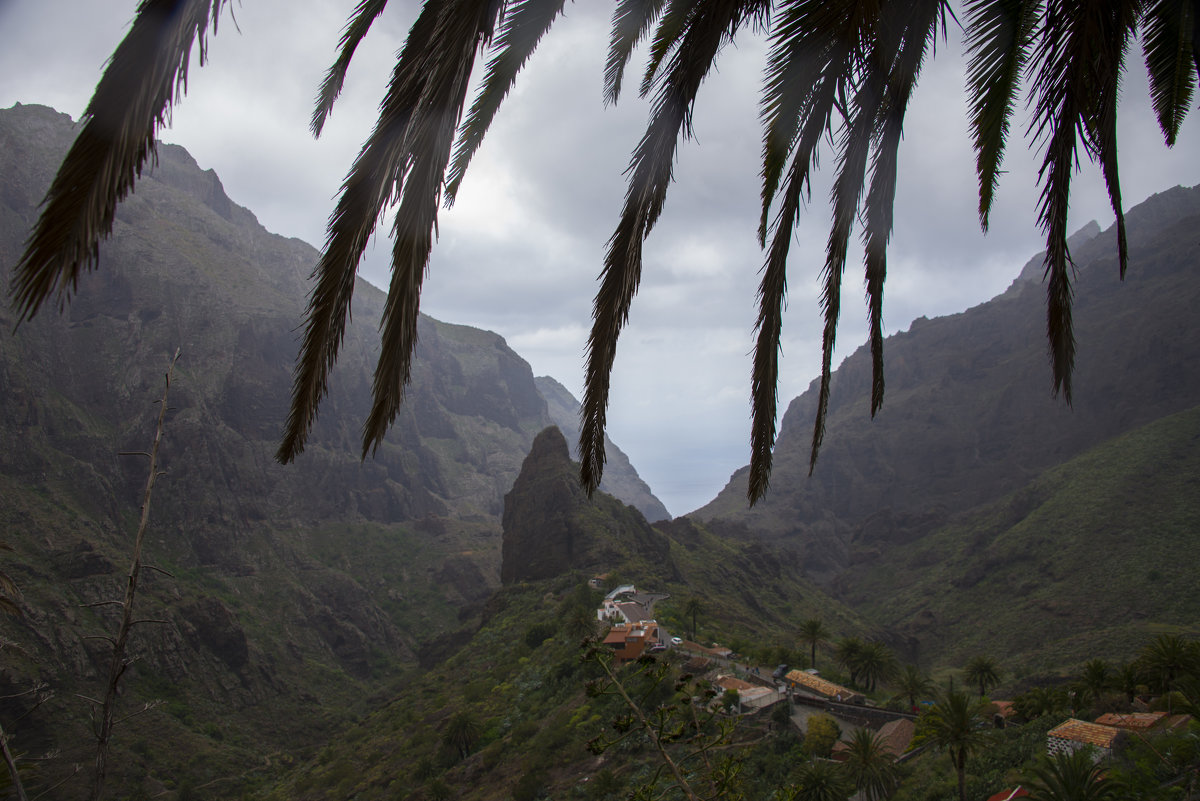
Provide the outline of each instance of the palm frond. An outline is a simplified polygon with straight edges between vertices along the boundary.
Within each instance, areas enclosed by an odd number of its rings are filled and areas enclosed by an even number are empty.
[[[328,376],[336,360],[349,316],[357,266],[384,209],[398,194],[411,157],[406,143],[412,117],[425,90],[427,73],[422,67],[432,56],[429,49],[446,0],[428,0],[413,25],[399,57],[376,125],[348,174],[328,225],[326,245],[313,274],[316,284],[309,298],[303,338],[294,373],[291,406],[276,459],[286,465],[302,451],[327,388]]]
[[[316,105],[310,123],[310,128],[314,137],[319,137],[332,108],[342,89],[347,71],[358,46],[366,36],[375,19],[382,13],[386,6],[388,0],[360,0],[345,28],[340,39],[338,57],[328,71],[318,92]]]
[[[1174,146],[1181,125],[1189,110],[1200,66],[1200,60],[1193,48],[1199,22],[1197,15],[1200,8],[1194,0],[1156,0],[1146,12],[1143,21],[1143,47],[1149,78],[1152,103],[1167,145]]]
[[[1139,16],[1140,0],[1056,0],[1048,3],[1044,21],[1038,31],[1032,58],[1036,69],[1031,90],[1034,100],[1034,113],[1030,128],[1035,140],[1045,143],[1043,161],[1038,173],[1042,189],[1039,205],[1039,225],[1046,231],[1047,327],[1054,388],[1070,404],[1075,348],[1072,319],[1071,259],[1067,243],[1067,231],[1071,178],[1077,166],[1079,146],[1082,142],[1086,152],[1099,160],[1117,216],[1119,248],[1123,274],[1127,256],[1116,168],[1116,101],[1125,51]]]
[[[1082,126],[1082,109],[1080,99],[1070,89],[1070,57],[1066,51],[1067,32],[1062,10],[1056,7],[1048,13],[1037,47],[1036,61],[1040,65],[1033,86],[1035,101],[1033,128],[1036,138],[1046,140],[1045,154],[1038,174],[1042,189],[1039,205],[1039,224],[1046,233],[1047,329],[1055,393],[1061,392],[1069,404],[1071,399],[1071,380],[1075,350],[1071,312],[1072,289],[1069,269],[1073,270],[1067,242],[1070,181],[1077,161],[1077,132]]]
[[[832,373],[832,359],[840,310],[840,291],[847,257],[849,241],[865,182],[865,175],[872,143],[884,104],[888,76],[887,69],[893,58],[870,52],[864,61],[864,74],[853,100],[852,115],[841,135],[839,167],[831,194],[833,219],[827,243],[825,264],[822,270],[822,287],[820,303],[823,313],[822,348],[822,366],[810,456],[810,474],[814,467],[824,437]],[[877,21],[864,19],[864,26],[876,27]],[[873,39],[878,44],[877,34]]]
[[[1084,119],[1089,154],[1100,164],[1114,213],[1117,232],[1120,277],[1124,277],[1128,263],[1128,247],[1119,180],[1117,142],[1117,108],[1121,76],[1128,47],[1135,34],[1140,15],[1141,0],[1127,0],[1103,5],[1090,34],[1099,29],[1099,35],[1093,35],[1091,69],[1087,79],[1091,88],[1086,95],[1089,99]]]
[[[972,0],[966,7],[967,18],[965,44],[969,58],[967,84],[970,101],[969,123],[974,141],[980,195],[979,217],[982,230],[987,231],[989,216],[1010,127],[1011,116],[1016,102],[1021,78],[1030,57],[1033,33],[1041,7],[1041,0]]]
[[[799,86],[792,98],[784,98],[785,92],[772,88],[765,92],[764,174],[764,202],[774,197],[779,176],[769,177],[768,159],[786,157],[787,151],[781,152],[780,142],[770,143],[770,139],[796,139],[792,157],[758,293],[757,336],[753,360],[751,388],[752,414],[750,471],[746,497],[751,505],[761,499],[769,488],[778,413],[778,365],[783,307],[786,289],[786,266],[794,227],[809,186],[811,171],[816,167],[818,146],[830,129],[837,97],[852,71],[851,58],[853,43],[845,36],[828,36],[828,49],[796,43],[796,34],[811,30],[785,19],[776,29],[777,43],[771,58],[775,66],[768,68],[768,82],[783,80],[785,75],[801,73],[787,68],[785,50],[794,58],[807,61],[811,53],[824,51],[817,77],[807,77],[812,86]],[[798,135],[777,133],[784,117],[796,120],[786,127],[797,129]],[[808,99],[802,103],[794,100],[801,95]],[[760,229],[760,238],[767,233]]]
[[[634,49],[648,34],[651,27],[661,14],[665,0],[619,0],[613,15],[609,50],[606,62],[604,100],[606,105],[616,103],[620,94],[624,72]]]
[[[700,5],[673,54],[652,109],[651,119],[633,155],[628,172],[630,177],[621,218],[609,243],[599,289],[593,305],[593,326],[589,336],[580,437],[581,481],[590,495],[601,480],[605,460],[604,437],[610,380],[619,334],[628,318],[630,305],[641,276],[642,244],[661,214],[672,175],[673,163],[679,137],[689,135],[691,112],[697,91],[723,45],[732,37],[740,24],[765,8],[769,0],[715,0]]]
[[[765,244],[770,211],[783,171],[801,130],[814,115],[824,120],[823,132],[829,132],[836,92],[827,93],[827,102],[814,101],[821,87],[832,89],[851,75],[854,48],[848,30],[853,24],[843,11],[842,4],[805,0],[785,6],[774,20],[760,112],[763,128],[762,204],[758,236],[761,244]],[[807,156],[803,168],[807,183],[808,170],[816,166],[818,137],[799,149]],[[793,161],[793,174],[799,165]]]
[[[484,138],[501,104],[515,82],[517,76],[543,37],[563,10],[566,0],[518,0],[508,5],[493,49],[495,54],[489,62],[482,85],[464,123],[448,174],[446,190],[446,201],[448,205],[453,203],[470,162]]]
[[[185,91],[192,45],[197,44],[201,65],[206,59],[206,36],[210,26],[215,30],[224,0],[142,0],[130,30],[111,56],[82,120],[84,126],[63,161],[43,202],[43,209],[11,278],[10,292],[19,321],[30,320],[52,295],[61,311],[83,272],[96,268],[99,242],[111,233],[116,207],[132,190],[138,176],[155,153],[155,134],[169,120],[171,105]]]
[[[648,57],[639,92],[643,97],[648,95],[659,75],[660,69],[685,35],[690,26],[693,16],[702,5],[702,0],[667,0],[668,5],[660,14],[656,28],[650,42]]]
[[[411,159],[393,229],[392,277],[381,323],[381,351],[374,375],[372,407],[363,428],[363,456],[378,447],[398,411],[410,373],[413,352],[416,343],[421,285],[427,268],[434,239],[438,209],[456,130],[464,108],[476,54],[490,41],[503,5],[499,0],[452,0],[440,17],[431,44],[433,57],[424,64],[427,77],[404,142]]]
[[[888,80],[880,124],[880,137],[875,149],[871,180],[864,211],[865,280],[872,360],[871,416],[882,406],[885,385],[883,367],[882,300],[887,268],[886,253],[892,229],[898,154],[906,111],[927,53],[935,45],[940,25],[944,37],[946,6],[943,0],[922,0],[902,7],[895,4],[887,8],[881,24],[880,51],[889,58],[894,51],[895,57]]]

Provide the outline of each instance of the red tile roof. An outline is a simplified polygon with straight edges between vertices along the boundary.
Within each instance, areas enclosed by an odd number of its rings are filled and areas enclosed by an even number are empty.
[[[1105,749],[1111,748],[1113,741],[1121,731],[1116,727],[1093,723],[1071,718],[1048,732],[1046,737],[1053,737],[1083,743]]]
[[[1014,789],[1009,789],[1003,790],[989,797],[987,801],[1011,801],[1013,799],[1030,796],[1030,792],[1019,786]]]

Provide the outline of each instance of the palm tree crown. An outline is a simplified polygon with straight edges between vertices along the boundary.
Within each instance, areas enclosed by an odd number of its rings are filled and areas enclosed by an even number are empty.
[[[803,620],[798,629],[798,633],[800,641],[810,646],[810,667],[816,668],[815,656],[818,645],[829,642],[830,634],[820,619],[816,618]]]
[[[638,90],[652,99],[650,119],[629,163],[627,193],[604,260],[588,343],[580,441],[581,479],[590,493],[601,479],[610,377],[618,340],[640,281],[643,245],[663,211],[679,141],[689,137],[696,94],[723,49],[748,31],[766,31],[769,45],[760,111],[763,129],[760,241],[765,249],[753,361],[750,502],[760,499],[768,486],[776,432],[778,361],[789,249],[823,147],[833,148],[832,218],[821,275],[823,360],[810,460],[814,464],[823,438],[843,277],[855,225],[860,223],[874,371],[870,412],[874,415],[883,401],[882,303],[903,121],[923,67],[945,30],[949,0],[616,0],[605,77],[606,101],[617,101],[631,54],[644,41],[649,54]],[[397,413],[410,372],[421,289],[442,202],[452,203],[470,162],[523,66],[563,11],[566,0],[425,0],[399,55],[376,123],[345,178],[314,276],[287,424],[276,458],[289,463],[304,449],[345,331],[358,262],[385,209],[397,207],[392,234],[392,275],[381,327],[382,345],[362,440],[363,456],[378,446]],[[986,229],[1018,94],[1028,91],[1033,120],[1026,133],[1041,152],[1039,222],[1046,235],[1047,327],[1055,390],[1070,401],[1074,350],[1067,224],[1071,179],[1081,151],[1100,166],[1116,217],[1120,272],[1127,261],[1116,144],[1117,95],[1130,44],[1141,37],[1155,111],[1168,146],[1173,143],[1190,105],[1199,69],[1195,4],[1186,0],[967,0],[965,14],[971,135],[977,156],[980,224]],[[128,34],[113,54],[84,116],[82,129],[52,184],[9,287],[21,320],[30,319],[48,301],[64,306],[82,272],[96,267],[99,241],[111,232],[115,210],[153,154],[156,135],[185,86],[193,45],[204,62],[206,35],[216,27],[226,0],[142,0]],[[388,0],[358,0],[341,38],[339,53],[320,90],[311,128],[321,132],[354,54]],[[477,60],[488,54],[478,94],[468,111],[467,97]]]
[[[985,696],[989,688],[997,685],[1000,681],[999,669],[991,658],[981,655],[973,658],[966,666],[963,671],[964,681],[979,687],[979,696]]]
[[[972,699],[967,692],[950,689],[940,694],[935,704],[923,713],[918,720],[918,738],[934,744],[937,748],[948,751],[957,775],[959,800],[965,801],[965,777],[967,757],[986,743],[990,732],[985,727],[983,715],[987,705],[982,699]]]

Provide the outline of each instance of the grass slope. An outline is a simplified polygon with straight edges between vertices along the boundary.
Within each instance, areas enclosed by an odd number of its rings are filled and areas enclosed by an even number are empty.
[[[1200,553],[1200,411],[1199,407],[1157,421],[1098,447],[1045,474],[1005,499],[956,521],[923,540],[896,549],[877,563],[852,569],[842,582],[844,601],[878,623],[919,639],[925,663],[959,665],[975,654],[989,654],[1005,666],[1010,679],[1057,672],[1093,657],[1124,660],[1161,631],[1196,630],[1200,615],[1200,579],[1196,571]]]

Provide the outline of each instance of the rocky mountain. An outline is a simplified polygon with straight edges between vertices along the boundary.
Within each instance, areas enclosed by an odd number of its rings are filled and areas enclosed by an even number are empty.
[[[658,498],[654,496],[650,488],[640,477],[630,462],[628,456],[605,436],[606,466],[599,489],[622,500],[640,510],[649,522],[668,519],[672,516]],[[535,383],[546,401],[550,417],[566,438],[570,449],[570,458],[578,460],[578,448],[581,404],[562,384],[548,376],[535,377]]]
[[[230,201],[213,171],[203,171],[181,147],[161,145],[156,164],[119,208],[112,236],[100,248],[99,267],[81,278],[76,295],[60,314],[51,307],[18,328],[7,304],[0,306],[0,518],[9,547],[3,567],[25,590],[25,619],[4,621],[3,640],[11,645],[0,689],[18,689],[44,681],[55,696],[22,724],[18,737],[43,727],[48,738],[28,740],[80,760],[88,749],[86,702],[108,663],[102,636],[115,629],[116,612],[105,603],[121,594],[146,473],[145,459],[121,454],[148,449],[170,356],[178,351],[144,559],[156,568],[144,581],[138,616],[161,621],[138,630],[127,685],[130,704],[155,699],[167,702],[139,718],[125,744],[142,740],[144,753],[122,754],[126,778],[169,773],[197,753],[211,753],[212,771],[235,777],[273,749],[301,749],[381,687],[445,650],[441,636],[470,622],[499,581],[503,502],[537,433],[553,423],[529,366],[496,334],[421,317],[412,381],[398,419],[374,457],[359,460],[358,432],[366,413],[384,293],[359,280],[351,320],[310,445],[292,466],[272,459],[286,411],[308,280],[318,254],[305,243],[266,233],[251,212]],[[20,105],[0,112],[0,276],[6,284],[47,186],[76,131],[69,117],[42,106]]]
[[[1043,473],[1114,437],[1200,403],[1200,338],[1195,333],[1194,310],[1200,300],[1200,188],[1176,188],[1154,196],[1127,212],[1130,262],[1126,280],[1119,280],[1114,230],[1087,229],[1072,241],[1076,271],[1074,321],[1078,345],[1072,405],[1053,397],[1045,341],[1045,300],[1040,278],[1041,257],[1035,257],[1004,294],[960,314],[914,322],[909,330],[888,338],[885,347],[887,389],[883,408],[873,420],[869,417],[870,357],[865,347],[848,357],[834,374],[824,446],[811,478],[807,467],[818,386],[792,401],[782,421],[770,494],[751,510],[745,504],[746,470],[738,471],[716,499],[692,515],[701,521],[730,520],[772,542],[786,542],[802,554],[807,573],[830,585],[853,564],[886,563],[895,548],[923,539],[967,511],[994,502],[1025,487]]]
[[[501,574],[502,584],[549,579],[574,571],[602,573],[631,559],[641,559],[657,564],[657,571],[671,572],[669,544],[664,536],[649,525],[643,515],[604,493],[596,493],[590,500],[579,483],[577,466],[570,461],[566,439],[557,427],[549,427],[537,436],[511,491],[505,496]]]

